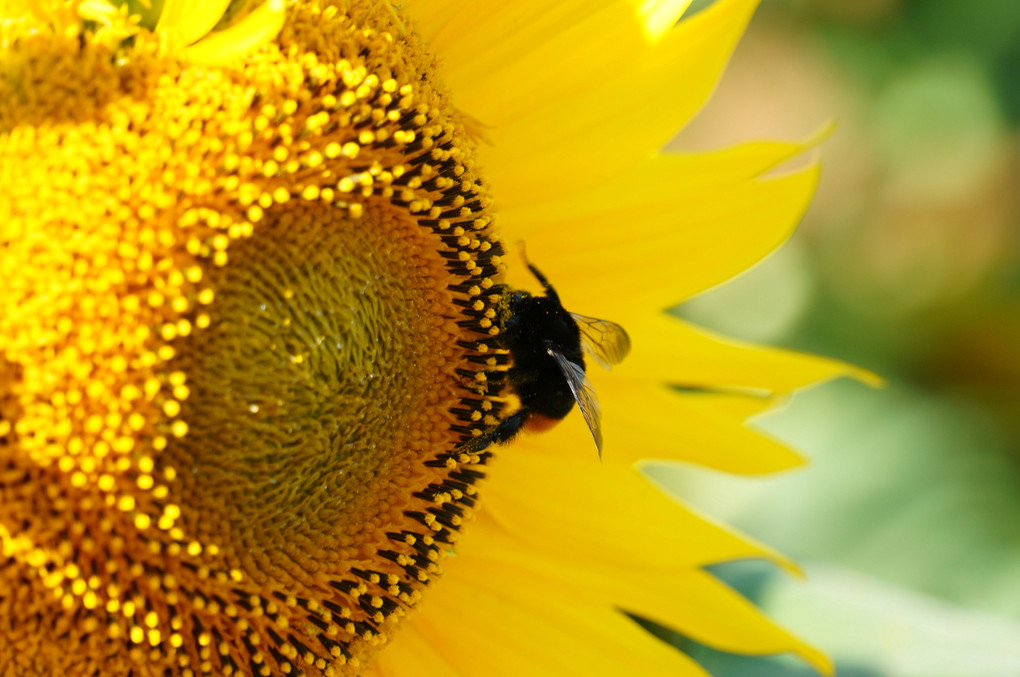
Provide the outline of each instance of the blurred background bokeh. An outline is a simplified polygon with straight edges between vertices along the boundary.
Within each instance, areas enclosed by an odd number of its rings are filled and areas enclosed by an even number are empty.
[[[836,658],[838,677],[1020,677],[1020,179],[1020,1],[1006,0],[764,0],[711,103],[674,143],[676,149],[708,149],[750,138],[805,138],[835,118],[838,126],[820,147],[824,170],[818,194],[799,231],[784,248],[735,281],[683,305],[681,315],[729,336],[836,357],[867,368],[889,380],[881,391],[844,380],[798,394],[784,410],[756,422],[758,427],[797,446],[811,461],[807,470],[778,477],[737,478],[691,469],[656,476],[695,505],[788,554],[803,565],[809,579],[800,582],[759,563],[736,563],[715,571],[772,614]],[[791,661],[739,659],[671,637],[686,646],[717,677],[811,675],[810,669]]]

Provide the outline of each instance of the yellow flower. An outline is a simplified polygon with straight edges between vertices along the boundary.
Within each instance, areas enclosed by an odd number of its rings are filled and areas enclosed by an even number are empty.
[[[28,4],[0,21],[0,455],[0,662],[16,674],[502,674],[702,674],[690,660],[644,633],[622,611],[659,621],[711,646],[744,653],[795,652],[824,670],[826,659],[773,625],[701,568],[714,562],[776,555],[705,520],[658,492],[631,466],[642,458],[691,461],[735,472],[765,473],[795,465],[795,455],[740,425],[786,392],[845,372],[838,363],[726,343],[664,315],[663,309],[742,270],[784,240],[812,193],[816,168],[765,180],[760,175],[804,148],[797,143],[755,143],[708,155],[666,156],[655,151],[703,104],[755,4],[752,0],[725,0],[673,28],[685,2],[478,3],[418,0],[398,9],[377,0],[296,3],[249,6],[167,0],[154,25],[100,0]],[[613,318],[632,333],[635,353],[610,376],[592,375],[606,411],[607,451],[601,466],[576,415],[549,433],[488,450],[469,445],[521,407],[507,381],[504,243],[522,239],[572,309]],[[703,391],[681,396],[666,383]]]

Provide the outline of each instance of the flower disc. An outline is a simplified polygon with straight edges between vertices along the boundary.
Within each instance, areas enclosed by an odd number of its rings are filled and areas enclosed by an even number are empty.
[[[296,5],[277,41],[232,67],[206,68],[166,58],[158,36],[141,31],[127,44],[75,23],[12,21],[4,25],[5,69],[0,82],[0,270],[0,449],[0,656],[14,656],[21,674],[334,673],[355,670],[417,600],[470,507],[483,454],[461,452],[463,442],[494,422],[500,411],[498,375],[506,358],[494,343],[501,247],[491,233],[488,200],[472,166],[470,143],[417,43],[384,3],[352,2],[346,8]]]

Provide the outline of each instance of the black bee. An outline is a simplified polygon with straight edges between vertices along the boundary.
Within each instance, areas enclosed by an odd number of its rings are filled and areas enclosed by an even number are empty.
[[[507,374],[509,386],[520,399],[521,408],[472,444],[476,448],[507,441],[523,429],[535,431],[548,429],[564,418],[571,410],[576,402],[592,434],[600,457],[602,449],[599,404],[593,388],[586,376],[585,354],[607,369],[621,361],[630,351],[630,340],[625,330],[615,323],[569,312],[564,308],[556,291],[541,272],[531,263],[525,263],[544,289],[544,296],[536,296],[521,290],[508,291],[499,314],[500,346],[509,351],[513,363]]]

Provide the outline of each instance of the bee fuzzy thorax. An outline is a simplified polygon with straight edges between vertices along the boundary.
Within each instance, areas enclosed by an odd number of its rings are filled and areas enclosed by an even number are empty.
[[[527,262],[528,268],[542,286],[544,292],[541,296],[520,290],[505,289],[497,306],[498,344],[510,355],[510,365],[506,370],[504,383],[507,394],[516,397],[521,404],[516,410],[474,441],[471,448],[480,449],[492,443],[505,443],[522,430],[537,432],[547,430],[566,417],[577,404],[591,432],[600,456],[602,445],[599,404],[593,388],[587,378],[586,354],[606,368],[621,361],[629,350],[630,342],[625,330],[617,324],[569,312],[564,307],[555,289],[535,266]]]

